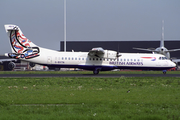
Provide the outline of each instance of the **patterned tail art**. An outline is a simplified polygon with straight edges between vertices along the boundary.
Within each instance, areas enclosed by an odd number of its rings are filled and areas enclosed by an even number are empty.
[[[12,58],[21,59],[19,58],[24,59],[29,59],[39,56],[39,51],[40,53],[39,47],[38,47],[25,37],[20,29],[21,28],[19,28],[16,26],[14,26],[14,28],[7,32],[11,32],[9,34],[11,46],[15,53],[9,53],[8,56]],[[10,25],[9,27],[11,27]]]

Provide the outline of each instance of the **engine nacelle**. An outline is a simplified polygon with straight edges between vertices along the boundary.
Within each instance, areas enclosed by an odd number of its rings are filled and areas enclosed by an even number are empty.
[[[104,58],[115,59],[116,59],[116,58],[121,56],[122,55],[118,53],[118,52],[110,50],[105,50]]]
[[[103,48],[99,47],[97,48],[93,48],[93,49],[89,51],[88,55],[93,57],[94,56],[102,58],[115,59],[116,59],[116,58],[121,56],[122,55],[117,52],[118,51],[108,50],[104,50]]]

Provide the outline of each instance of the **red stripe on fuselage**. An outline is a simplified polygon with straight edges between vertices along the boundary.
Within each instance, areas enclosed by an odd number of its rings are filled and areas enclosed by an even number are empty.
[[[151,59],[155,57],[153,57],[142,57],[140,58]]]

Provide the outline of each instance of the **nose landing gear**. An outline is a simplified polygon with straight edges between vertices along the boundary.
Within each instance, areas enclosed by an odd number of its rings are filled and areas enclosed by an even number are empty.
[[[166,74],[166,71],[168,70],[163,70],[163,74]]]

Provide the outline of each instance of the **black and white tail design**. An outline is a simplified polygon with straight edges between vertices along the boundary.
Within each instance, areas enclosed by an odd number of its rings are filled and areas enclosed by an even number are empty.
[[[12,53],[9,53],[8,56],[12,58],[21,59],[19,58],[24,59],[28,59],[33,58],[39,56],[39,51],[40,53],[39,47],[34,44],[24,36],[22,32],[18,26],[14,25],[8,25],[10,24],[6,25],[5,24],[5,29],[7,33],[10,40],[11,47],[12,51]]]

